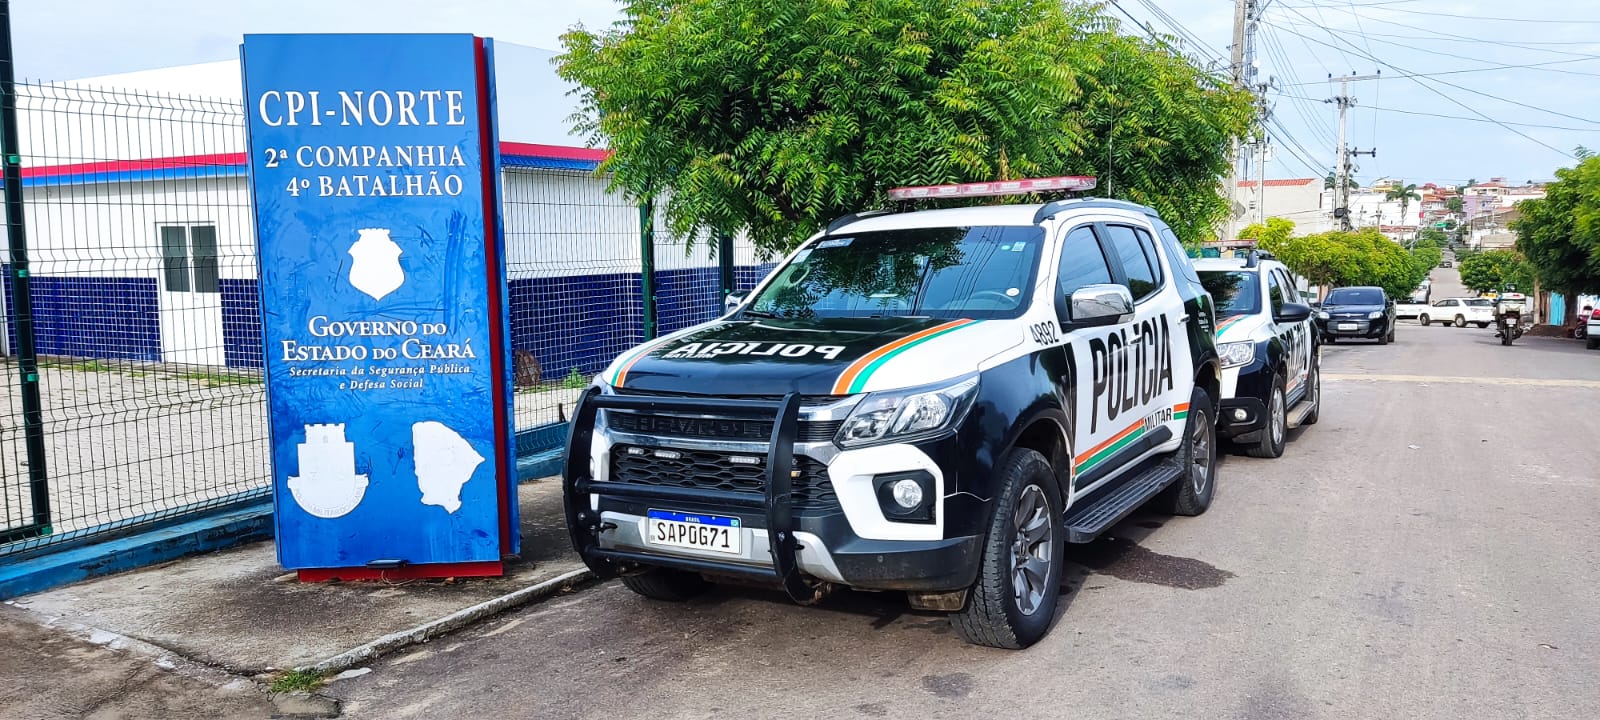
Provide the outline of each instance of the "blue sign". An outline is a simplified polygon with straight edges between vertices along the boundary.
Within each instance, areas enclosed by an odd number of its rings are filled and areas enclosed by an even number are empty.
[[[252,187],[256,219],[279,560],[287,569],[386,567],[443,563],[495,563],[518,547],[509,382],[509,329],[498,213],[498,143],[495,131],[489,41],[467,35],[250,35],[242,45]]]

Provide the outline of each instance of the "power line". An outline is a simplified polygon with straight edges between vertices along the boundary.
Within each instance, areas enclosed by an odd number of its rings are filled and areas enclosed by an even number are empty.
[[[1433,77],[1447,75],[1489,72],[1512,69],[1540,69],[1577,75],[1600,77],[1600,73],[1596,73],[1573,71],[1565,71],[1542,67],[1547,65],[1586,62],[1591,60],[1580,58],[1576,59],[1555,60],[1536,63],[1498,65],[1490,67],[1477,68],[1395,75],[1393,77],[1405,78],[1420,77]],[[1302,82],[1290,86],[1318,85],[1322,82]]]
[[[1510,22],[1571,25],[1575,24],[1594,25],[1600,25],[1600,19],[1541,19],[1481,16],[1464,15],[1452,13],[1445,17],[1455,20],[1464,20],[1502,22]],[[1441,13],[1435,12],[1395,8],[1385,8],[1383,12],[1390,12],[1439,17]],[[1363,6],[1374,6],[1382,4],[1401,4],[1399,3],[1370,3]],[[1296,6],[1284,6],[1292,8]]]
[[[1417,78],[1407,78],[1431,92],[1472,113],[1488,120],[1517,135],[1555,152],[1569,159],[1573,158],[1571,154],[1520,131],[1469,106]],[[1547,110],[1522,103],[1507,100],[1459,86],[1445,81],[1429,78],[1434,82],[1532,109],[1593,123],[1587,119]],[[1369,55],[1368,59],[1404,74],[1411,75],[1413,72]],[[1347,40],[1329,31],[1329,36],[1348,45],[1360,52]],[[1313,38],[1307,38],[1320,44],[1328,44]],[[1309,21],[1305,16],[1294,10],[1297,14]],[[1299,34],[1295,31],[1288,30],[1292,33]]]
[[[1600,58],[1600,55],[1520,45],[1515,43],[1490,39],[1458,35],[1420,26],[1411,25],[1392,20],[1383,20],[1386,24],[1419,31],[1433,35],[1472,42],[1554,54],[1594,58]],[[1365,17],[1353,9],[1347,10],[1342,7],[1329,7],[1328,9],[1346,13],[1353,16],[1359,29],[1361,17]]]
[[[1484,123],[1510,125],[1538,129],[1578,132],[1600,132],[1600,127],[1590,128],[1581,128],[1509,121],[1501,121],[1476,117],[1470,117],[1384,107],[1377,107],[1369,105],[1362,105],[1362,109],[1419,116]],[[1284,97],[1298,97],[1308,100],[1315,99],[1303,96],[1292,96],[1285,94]]]

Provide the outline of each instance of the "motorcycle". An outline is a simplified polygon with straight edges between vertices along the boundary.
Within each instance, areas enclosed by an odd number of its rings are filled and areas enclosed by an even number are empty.
[[[1497,331],[1496,336],[1501,339],[1501,345],[1510,346],[1524,334],[1525,326],[1522,316],[1525,307],[1526,297],[1520,293],[1504,293],[1496,300],[1495,309],[1495,320]]]

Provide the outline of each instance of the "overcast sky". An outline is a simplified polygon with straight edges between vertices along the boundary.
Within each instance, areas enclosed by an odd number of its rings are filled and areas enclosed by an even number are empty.
[[[1359,105],[1349,116],[1349,142],[1360,149],[1378,148],[1376,158],[1361,157],[1359,179],[1396,175],[1410,181],[1458,182],[1501,175],[1514,182],[1548,178],[1578,144],[1600,149],[1600,2],[1561,0],[1268,0],[1257,51],[1263,77],[1275,77],[1276,155],[1267,167],[1269,177],[1308,177],[1332,167],[1336,110],[1321,101],[1334,95],[1328,74],[1383,72],[1384,79],[1351,86]],[[232,58],[244,32],[471,32],[518,44],[559,50],[559,35],[575,22],[601,28],[618,18],[617,3],[607,0],[149,0],[139,3],[108,0],[25,0],[11,5],[19,75],[34,79],[62,80]],[[1183,45],[1199,55],[1225,58],[1231,41],[1232,0],[1118,0],[1128,13],[1168,34],[1174,30],[1151,10],[1157,6],[1194,36]],[[1408,73],[1449,73],[1408,79]],[[1473,119],[1450,119],[1410,113],[1428,113]]]

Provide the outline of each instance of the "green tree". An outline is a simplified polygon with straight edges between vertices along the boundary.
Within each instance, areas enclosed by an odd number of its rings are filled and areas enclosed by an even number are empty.
[[[1238,237],[1242,239],[1254,240],[1258,248],[1277,255],[1289,240],[1294,230],[1295,224],[1287,219],[1276,217],[1267,218],[1266,224],[1254,223],[1244,228],[1238,233]]]
[[[1446,207],[1450,212],[1459,214],[1464,212],[1464,202],[1462,198],[1458,196],[1451,197],[1446,200]]]
[[[1547,197],[1541,199],[1524,201],[1517,206],[1522,216],[1511,227],[1518,235],[1517,248],[1526,259],[1541,283],[1541,289],[1566,294],[1569,307],[1574,304],[1576,294],[1600,291],[1600,157],[1589,157],[1572,167],[1556,170],[1557,180],[1546,186]]]
[[[665,196],[667,223],[680,237],[703,237],[706,231],[747,232],[760,248],[785,251],[837,215],[883,206],[885,189],[895,186],[1072,174],[1097,174],[1103,192],[1156,207],[1186,242],[1206,237],[1229,210],[1218,181],[1227,173],[1229,139],[1246,133],[1255,112],[1249,96],[1201,70],[1162,41],[1122,34],[1102,7],[1032,0],[629,0],[621,23],[600,33],[577,28],[564,35],[558,73],[580,89],[576,130],[613,151],[601,167],[616,188],[635,198]]]
[[[1333,190],[1337,184],[1337,175],[1333,172],[1329,172],[1324,179],[1324,190]],[[1349,189],[1358,189],[1359,183],[1352,177],[1345,179]]]
[[[1425,246],[1430,246],[1438,248],[1444,248],[1449,246],[1450,240],[1449,235],[1443,230],[1431,227],[1422,229],[1418,234],[1416,245]]]
[[[1461,260],[1458,267],[1463,285],[1476,292],[1497,292],[1508,284],[1516,287],[1519,292],[1531,293],[1534,279],[1533,268],[1515,250],[1499,249],[1475,253]]]
[[[1390,200],[1399,200],[1401,204],[1401,219],[1406,218],[1409,205],[1412,200],[1421,200],[1421,196],[1417,192],[1417,184],[1406,184],[1401,180],[1385,194],[1385,199]]]

